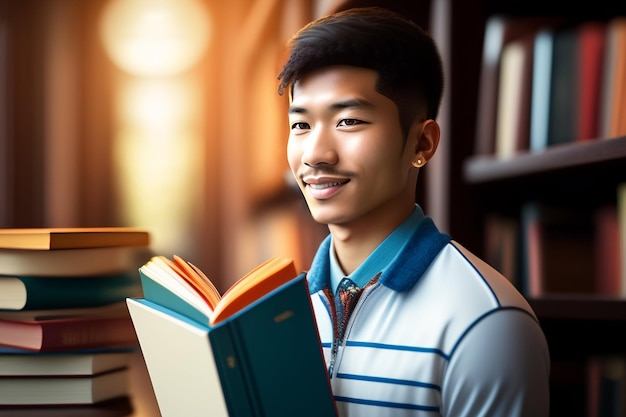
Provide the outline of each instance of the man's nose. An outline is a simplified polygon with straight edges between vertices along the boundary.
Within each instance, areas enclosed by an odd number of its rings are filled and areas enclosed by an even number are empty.
[[[312,166],[316,166],[322,164],[336,164],[338,160],[338,155],[334,138],[333,132],[330,132],[328,128],[322,125],[317,125],[310,133],[305,145],[302,156],[302,161],[305,165]]]

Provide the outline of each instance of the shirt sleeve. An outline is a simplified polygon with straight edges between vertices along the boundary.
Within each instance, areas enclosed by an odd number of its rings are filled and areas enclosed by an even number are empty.
[[[549,415],[549,384],[550,364],[549,351],[545,337],[539,325],[531,315],[520,309],[502,309],[494,312],[478,321],[464,336],[452,353],[442,388],[442,415],[458,417],[500,416],[517,417],[541,417]]]

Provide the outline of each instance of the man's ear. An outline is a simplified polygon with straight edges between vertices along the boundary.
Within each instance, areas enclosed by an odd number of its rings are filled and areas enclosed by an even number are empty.
[[[440,138],[440,127],[436,121],[431,119],[420,122],[421,126],[416,130],[417,138],[416,136],[415,148],[414,165],[420,167],[426,164],[434,155],[438,146]]]

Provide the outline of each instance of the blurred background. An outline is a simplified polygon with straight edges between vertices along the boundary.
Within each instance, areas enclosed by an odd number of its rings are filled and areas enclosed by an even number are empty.
[[[514,265],[523,287],[528,262],[515,240],[537,229],[517,227],[512,235],[490,215],[520,222],[521,202],[536,201],[594,208],[609,201],[616,207],[615,184],[624,180],[618,168],[625,158],[619,142],[577,147],[508,161],[490,160],[490,153],[481,151],[481,143],[494,139],[496,120],[497,66],[504,42],[498,20],[526,30],[526,18],[562,18],[572,23],[626,15],[624,2],[566,3],[549,0],[159,0],[0,0],[0,227],[53,227],[132,226],[147,228],[152,233],[152,251],[166,256],[179,255],[203,269],[222,291],[256,265],[273,255],[294,257],[298,269],[307,269],[319,242],[327,235],[326,227],[313,223],[298,189],[291,183],[286,156],[288,98],[277,95],[277,77],[286,54],[286,41],[301,26],[322,15],[350,7],[378,5],[402,12],[432,33],[444,60],[446,85],[438,119],[443,135],[436,155],[420,174],[417,200],[443,231],[478,255]],[[613,303],[591,297],[552,297],[529,297],[546,331],[552,354],[552,405],[559,415],[579,416],[595,399],[623,392],[623,362],[617,384],[609,383],[610,394],[600,390],[597,356],[617,352],[623,360],[624,347],[611,336],[624,329],[623,293]],[[585,238],[603,254],[609,252],[593,235]],[[624,291],[619,268],[610,278]],[[467,174],[466,166],[477,168],[478,180]],[[578,270],[577,278],[590,276]],[[483,74],[492,74],[484,84]]]
[[[0,0],[0,227],[50,227],[137,226],[151,230],[153,252],[169,256],[177,254],[199,266],[224,289],[257,264],[273,255],[292,256],[300,269],[307,268],[318,244],[328,229],[313,222],[297,188],[291,183],[286,158],[287,124],[287,97],[277,95],[277,76],[285,56],[288,37],[310,20],[338,9],[382,2],[315,0]],[[424,2],[387,1],[385,6],[403,11],[425,27],[437,19],[437,9]],[[446,230],[445,189],[437,188],[437,196],[423,196],[428,210]],[[438,166],[447,153],[445,143],[425,173],[444,181],[448,173]]]

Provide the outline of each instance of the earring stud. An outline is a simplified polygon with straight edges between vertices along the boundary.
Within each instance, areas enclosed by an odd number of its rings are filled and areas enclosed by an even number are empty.
[[[415,160],[417,161],[413,161],[412,165],[417,168],[420,168],[423,164],[422,160],[420,159]]]

